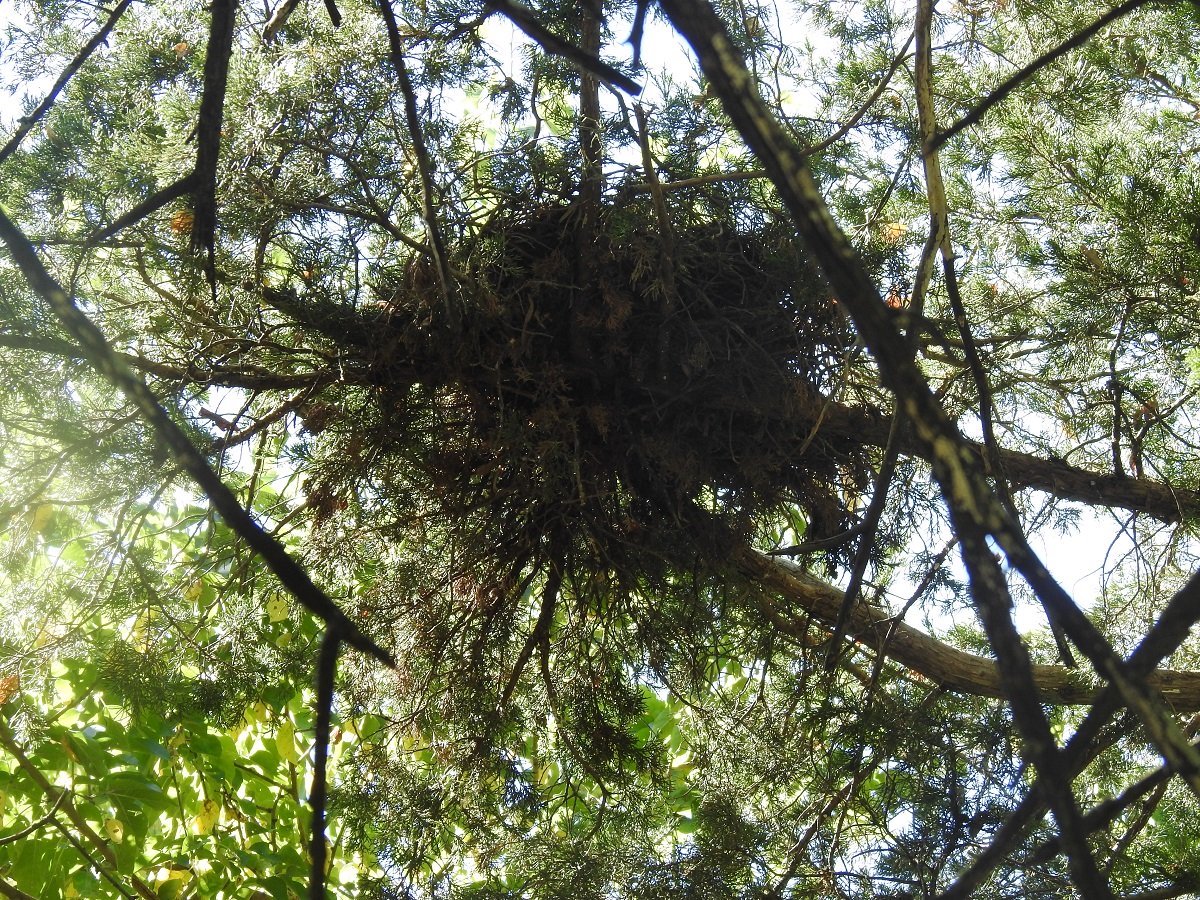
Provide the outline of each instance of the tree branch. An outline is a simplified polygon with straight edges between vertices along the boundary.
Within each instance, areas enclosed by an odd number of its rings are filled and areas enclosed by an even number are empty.
[[[964,129],[978,122],[993,107],[1004,100],[1014,90],[1043,68],[1086,42],[1103,28],[1146,3],[1150,0],[1127,0],[1070,38],[1018,70],[969,112],[931,142],[931,149],[936,150]]]
[[[121,0],[99,31],[85,44],[62,72],[41,103],[33,110],[19,120],[19,127],[0,151],[0,163],[8,158],[17,148],[26,136],[52,107],[61,91],[96,49],[104,42],[123,14],[130,5],[133,0]]]
[[[640,85],[603,61],[557,36],[540,23],[526,6],[513,0],[488,0],[486,6],[502,13],[529,37],[549,52],[566,58],[582,71],[619,87],[627,93],[634,96],[639,95],[642,89]]]
[[[196,126],[197,148],[192,199],[193,220],[190,244],[194,253],[202,249],[207,253],[206,271],[210,284],[215,285],[215,249],[217,168],[221,139],[224,105],[233,40],[237,0],[212,0],[211,23],[204,70],[204,87]]]
[[[421,186],[421,210],[429,241],[429,251],[435,267],[444,312],[451,330],[456,332],[462,320],[461,298],[449,267],[448,254],[438,221],[433,176],[434,165],[426,145],[417,105],[415,90],[406,64],[397,21],[391,6],[391,0],[378,0],[388,37],[390,60],[397,74],[404,103],[406,124],[411,138]]]
[[[1200,755],[1184,740],[1159,699],[1127,671],[1122,660],[1041,563],[987,481],[983,465],[966,449],[963,436],[933,393],[855,249],[833,217],[802,154],[763,101],[723,22],[706,0],[660,0],[668,19],[695,50],[699,64],[740,135],[768,172],[801,237],[851,317],[879,367],[881,382],[892,392],[927,453],[961,547],[975,606],[997,659],[1026,756],[1051,783],[1057,781],[1059,755],[1047,722],[1038,705],[1028,654],[1013,625],[1008,584],[991,547],[995,542],[1099,673],[1119,689],[1126,705],[1142,719],[1163,757],[1178,767],[1192,788],[1200,794]],[[1055,819],[1066,832],[1076,828],[1080,813],[1071,796],[1053,789]],[[1095,868],[1085,847],[1072,876],[1079,879]],[[1106,895],[1098,881],[1090,880],[1084,886]]]
[[[889,611],[860,600],[849,614],[845,632],[869,648],[911,669],[916,675],[948,690],[971,695],[1001,699],[1006,696],[995,660],[953,647],[903,622],[898,623]],[[794,562],[770,557],[745,546],[734,551],[733,560],[738,569],[768,591],[760,600],[761,607],[781,633],[801,638],[814,619],[823,628],[833,628],[845,594],[839,589],[812,576]],[[1104,687],[1080,672],[1062,666],[1032,665],[1033,679],[1042,700],[1055,705],[1086,705],[1094,703]],[[1166,697],[1176,712],[1200,711],[1200,672],[1159,670],[1146,675],[1146,684]]]
[[[0,211],[0,238],[32,289],[48,304],[66,330],[79,345],[82,354],[102,376],[125,394],[138,410],[181,467],[194,478],[220,515],[259,556],[300,603],[340,633],[350,645],[392,667],[396,664],[390,654],[364,635],[279,543],[260,526],[211,467],[205,456],[159,403],[144,381],[112,350],[100,329],[78,308],[65,290],[47,271],[27,237]]]

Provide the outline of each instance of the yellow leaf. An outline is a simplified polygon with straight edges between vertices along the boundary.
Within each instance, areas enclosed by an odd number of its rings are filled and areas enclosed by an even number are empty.
[[[11,673],[0,678],[0,705],[3,705],[13,698],[20,691],[21,687],[19,674],[15,673]]]
[[[220,816],[221,807],[215,800],[207,799],[202,802],[200,812],[193,818],[192,823],[194,832],[199,835],[207,835],[213,830]]]
[[[891,245],[900,241],[908,231],[908,227],[904,223],[896,222],[883,223],[880,227],[880,236],[884,243]]]
[[[182,209],[174,213],[171,218],[169,224],[171,231],[178,235],[186,234],[191,231],[194,220],[194,215],[190,210]]]
[[[32,534],[41,534],[49,524],[55,511],[53,505],[46,503],[42,503],[37,505],[33,510],[30,517],[30,530]]]
[[[72,882],[68,882],[65,887],[63,893],[63,897],[69,900],[72,898],[77,898],[82,897]]]
[[[286,600],[282,597],[277,595],[266,603],[266,610],[271,622],[279,622],[288,618],[288,605]]]
[[[104,821],[104,829],[109,839],[116,843],[121,843],[124,836],[124,828],[123,824],[120,820],[113,818],[109,818]]]
[[[200,596],[204,588],[204,583],[203,579],[198,579],[189,586],[184,595],[185,602],[195,602]]]
[[[295,737],[295,729],[290,720],[285,719],[280,725],[276,734],[276,747],[281,757],[291,763],[295,763],[300,759],[300,754],[296,746]]]

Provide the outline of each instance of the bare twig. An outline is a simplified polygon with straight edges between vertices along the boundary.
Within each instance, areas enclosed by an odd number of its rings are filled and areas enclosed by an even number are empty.
[[[949,214],[939,156],[934,146],[937,129],[937,117],[934,105],[931,36],[933,10],[931,0],[923,0],[918,4],[917,49],[914,72],[920,133],[930,215],[930,236],[921,260],[924,268],[931,260],[929,253],[935,246],[941,256],[945,287],[955,322],[962,340],[963,351],[979,398],[979,420],[982,426],[985,469],[992,477],[995,495],[1007,513],[1015,532],[1020,532],[1020,519],[1009,485],[994,427],[993,394],[970,324],[959,288],[953,246],[950,235]],[[1059,653],[1068,666],[1075,666],[1076,662],[1058,619],[1048,607],[1048,619]],[[921,296],[930,271],[926,268],[918,277]]]
[[[743,172],[725,172],[654,184],[649,182],[627,185],[622,188],[622,194],[635,194],[651,192],[660,190],[665,193],[715,183],[762,179],[768,177],[764,170],[759,169]]]

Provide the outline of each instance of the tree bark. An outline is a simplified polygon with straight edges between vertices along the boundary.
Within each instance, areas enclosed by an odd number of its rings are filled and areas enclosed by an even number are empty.
[[[1006,696],[995,661],[951,646],[903,622],[897,622],[889,611],[861,600],[852,608],[846,633],[866,646],[909,668],[915,676],[948,690],[966,694],[1002,699]],[[738,569],[764,589],[760,602],[763,610],[777,628],[790,636],[802,638],[814,621],[825,628],[833,626],[845,596],[842,590],[817,579],[790,561],[768,557],[746,546],[735,551],[734,562]],[[1091,703],[1104,685],[1081,670],[1051,665],[1033,665],[1033,677],[1043,703],[1062,705],[1086,705]],[[1176,713],[1200,711],[1200,673],[1159,669],[1145,677],[1147,686],[1161,693]]]
[[[1165,522],[1175,522],[1200,515],[1200,492],[1147,479],[1111,474],[1101,474],[1075,466],[1060,458],[1047,458],[1002,447],[998,454],[1004,473],[1014,488],[1041,490],[1060,499],[1139,512]],[[825,410],[821,428],[824,433],[883,448],[887,443],[890,421],[882,412],[822,401]],[[899,434],[901,452],[928,460],[928,454],[909,427]],[[986,465],[989,456],[981,443],[964,439],[963,443]]]

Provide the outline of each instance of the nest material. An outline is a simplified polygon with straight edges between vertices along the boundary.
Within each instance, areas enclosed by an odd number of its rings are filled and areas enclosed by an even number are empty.
[[[822,438],[815,404],[828,389],[851,338],[826,289],[782,226],[740,232],[730,223],[704,223],[660,234],[644,210],[608,211],[599,228],[584,234],[575,208],[544,209],[494,225],[475,241],[459,299],[469,312],[460,332],[447,338],[429,311],[436,283],[424,260],[412,263],[402,284],[386,291],[386,313],[368,328],[342,329],[361,336],[376,395],[338,457],[337,481],[353,477],[357,467],[396,473],[385,493],[413,491],[413,467],[421,473],[421,493],[435,498],[449,528],[491,568],[514,576],[551,558],[588,558],[637,580],[697,549],[696,511],[719,518],[733,533],[747,533],[762,513],[789,502],[804,509],[810,540],[837,535],[851,524],[844,497],[864,489],[870,468],[861,450]],[[332,471],[320,488],[335,493]],[[404,460],[403,465],[380,465],[384,457]]]

